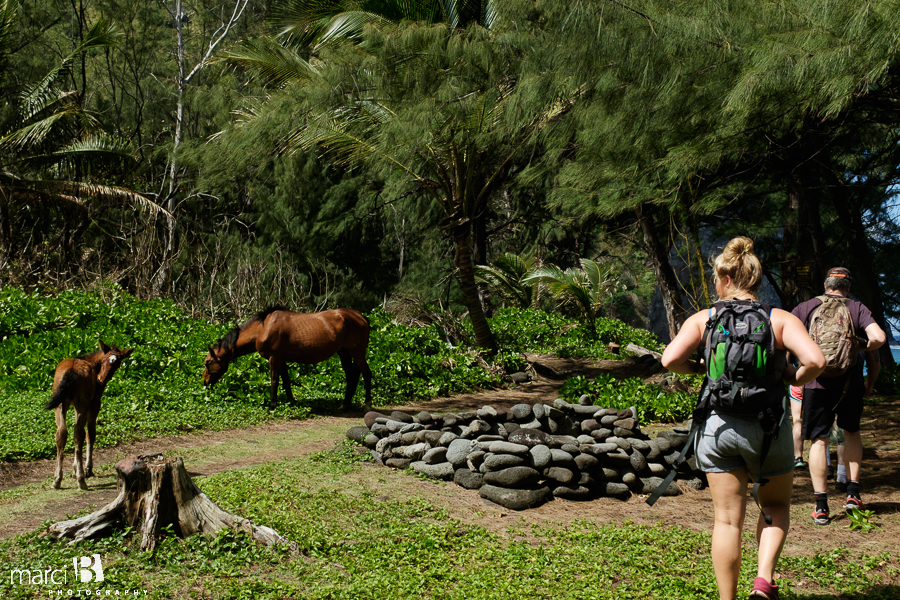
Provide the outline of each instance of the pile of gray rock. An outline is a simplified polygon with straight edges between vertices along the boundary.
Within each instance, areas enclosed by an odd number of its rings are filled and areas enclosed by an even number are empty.
[[[607,496],[625,499],[634,494],[649,494],[662,482],[687,441],[688,429],[681,426],[662,431],[653,440],[641,431],[635,409],[619,410],[594,406],[586,395],[576,405],[557,398],[553,404],[517,404],[508,411],[499,411],[488,405],[474,412],[438,415],[423,411],[415,415],[399,411],[389,413],[369,412],[364,417],[365,426],[350,428],[347,437],[368,447],[377,463],[400,469],[410,469],[433,478],[453,481],[466,489],[478,489],[482,497],[510,509],[521,510],[540,505],[555,497],[575,500]],[[700,489],[704,481],[692,457],[680,466],[676,480],[664,491],[665,495],[679,495],[682,486]]]

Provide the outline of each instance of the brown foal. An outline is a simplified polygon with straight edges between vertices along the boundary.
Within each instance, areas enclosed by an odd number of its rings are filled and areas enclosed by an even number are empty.
[[[75,410],[74,438],[75,448],[74,473],[80,489],[87,490],[85,478],[92,477],[92,452],[96,434],[96,424],[101,404],[101,398],[107,384],[112,378],[123,360],[131,353],[132,349],[122,350],[115,346],[108,346],[100,340],[100,351],[61,361],[55,371],[52,395],[44,407],[49,410],[55,409],[57,458],[56,472],[52,488],[60,489],[63,473],[63,457],[67,439],[66,414],[71,405]],[[87,461],[83,460],[82,448],[87,437]]]

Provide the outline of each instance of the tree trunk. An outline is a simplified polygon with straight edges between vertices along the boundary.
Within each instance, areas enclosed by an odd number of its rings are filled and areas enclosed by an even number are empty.
[[[851,289],[870,310],[874,319],[886,332],[891,331],[886,321],[884,303],[881,291],[878,285],[878,276],[875,270],[875,258],[868,244],[865,226],[859,206],[850,199],[850,191],[845,187],[840,187],[833,196],[839,222],[844,231],[853,267],[853,280]],[[896,364],[888,343],[880,349],[881,365],[892,365]]]
[[[10,196],[6,190],[0,189],[0,270],[2,270],[8,265],[12,258],[12,243],[9,206],[10,202]]]
[[[784,284],[791,292],[788,303],[783,307],[788,311],[798,304],[816,296],[821,292],[817,287],[823,279],[824,271],[821,264],[824,253],[824,245],[818,196],[808,194],[807,189],[821,186],[821,181],[805,170],[794,174],[789,181],[789,198],[791,214],[796,228],[792,236],[785,236],[794,243],[795,247],[787,248],[786,256],[793,256],[789,271],[794,278]]]
[[[462,290],[464,302],[468,311],[477,343],[480,347],[493,351],[497,349],[496,341],[490,329],[479,295],[475,280],[472,256],[470,223],[469,219],[462,219],[451,226],[456,249],[457,276]]]
[[[216,48],[228,34],[233,26],[239,19],[250,0],[236,0],[233,13],[226,23],[223,19],[222,25],[216,32],[220,37],[210,40],[205,54],[189,73],[185,74],[185,43],[183,25],[185,16],[182,10],[182,0],[176,0],[174,13],[170,10],[176,29],[176,60],[178,69],[175,131],[169,167],[169,191],[167,197],[167,208],[169,215],[167,222],[167,239],[165,253],[154,283],[153,294],[160,295],[171,276],[171,270],[175,255],[177,226],[174,215],[177,204],[178,176],[177,152],[184,138],[184,108],[186,89],[193,77],[207,65]]]
[[[182,11],[181,0],[176,0],[174,15],[174,20],[176,32],[176,61],[178,69],[177,84],[177,96],[175,122],[175,130],[169,168],[169,188],[167,196],[167,209],[169,213],[166,223],[166,245],[164,255],[153,288],[153,296],[159,296],[168,281],[170,268],[173,261],[175,246],[176,223],[174,219],[178,181],[177,176],[178,168],[176,154],[182,140],[183,133],[184,99],[186,83],[185,76],[185,47],[183,34]]]
[[[123,460],[116,464],[118,497],[99,511],[77,519],[59,522],[49,527],[48,534],[57,539],[66,538],[75,541],[103,536],[108,530],[130,526],[142,533],[141,551],[154,551],[164,527],[170,526],[177,535],[185,537],[198,533],[208,537],[216,535],[219,530],[226,528],[247,533],[254,539],[267,545],[287,544],[294,553],[298,551],[297,545],[270,528],[255,525],[248,520],[221,510],[195,485],[185,469],[182,459],[167,460],[161,455],[144,455]]]
[[[788,192],[788,204],[782,236],[781,285],[778,293],[783,309],[789,311],[793,309],[798,303],[799,290],[798,281],[798,261],[796,253],[796,248],[798,240],[800,198],[795,189]]]
[[[652,215],[648,213],[642,205],[634,209],[643,234],[645,245],[651,260],[661,294],[667,317],[670,339],[674,339],[686,319],[686,315],[680,299],[680,286],[676,275],[669,261],[668,254],[668,247],[661,242],[652,222]]]

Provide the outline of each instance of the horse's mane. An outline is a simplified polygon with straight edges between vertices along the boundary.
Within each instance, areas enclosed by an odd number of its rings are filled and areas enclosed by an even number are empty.
[[[259,312],[241,325],[235,327],[215,343],[213,347],[217,350],[232,348],[236,343],[242,329],[255,322],[262,322],[272,313],[277,311],[288,310],[286,307],[279,305],[273,305]]]
[[[99,359],[105,352],[102,350],[96,350],[96,351],[85,353],[76,358],[80,360],[91,361],[91,359]],[[108,344],[107,346],[116,353],[122,352],[121,348],[117,346],[112,344]]]

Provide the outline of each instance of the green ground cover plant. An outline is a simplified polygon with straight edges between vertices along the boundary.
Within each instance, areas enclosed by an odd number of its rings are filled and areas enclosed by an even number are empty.
[[[414,494],[380,495],[366,482],[375,481],[362,457],[345,444],[332,451],[197,479],[198,485],[224,509],[275,528],[300,546],[301,555],[290,555],[285,549],[260,547],[242,535],[226,532],[214,538],[166,536],[154,554],[139,552],[140,537],[127,530],[105,539],[70,545],[31,533],[0,543],[0,553],[14,569],[64,568],[76,556],[101,554],[105,577],[103,589],[138,590],[149,599],[191,598],[222,599],[338,598],[345,599],[506,599],[510,598],[626,600],[676,598],[687,600],[716,597],[715,580],[709,555],[710,535],[667,525],[601,524],[581,520],[537,525],[509,516],[507,528],[494,530],[453,518],[445,510]],[[801,577],[829,595],[886,600],[897,588],[885,584],[898,574],[897,556],[860,556],[838,549],[811,557],[781,557],[783,598],[794,598],[793,581]],[[35,588],[10,581],[6,573],[0,580],[0,597],[17,599],[34,598]],[[748,548],[741,574],[742,593],[748,594],[757,559]],[[66,586],[74,590],[98,589],[98,585],[78,583]],[[386,472],[378,478],[406,478],[403,472]]]
[[[114,285],[91,292],[72,290],[53,295],[30,293],[11,287],[0,290],[0,461],[36,459],[55,455],[53,413],[42,409],[51,391],[54,369],[60,360],[96,350],[99,340],[134,350],[105,390],[98,432],[98,445],[109,446],[148,437],[253,425],[275,419],[302,419],[314,412],[333,412],[343,397],[344,374],[336,357],[317,365],[294,365],[291,370],[296,402],[289,405],[283,398],[273,414],[264,407],[269,394],[269,365],[255,353],[236,360],[214,389],[202,385],[203,360],[210,344],[225,334],[234,324],[214,324],[189,318],[170,300],[140,301]],[[537,311],[505,309],[493,320],[503,336],[501,352],[490,358],[471,349],[448,344],[437,324],[415,327],[394,324],[390,314],[378,309],[367,315],[372,327],[368,359],[373,372],[373,405],[395,405],[501,385],[500,374],[525,367],[523,351],[572,353],[581,352],[588,356],[604,356],[608,341],[657,346],[651,335],[611,320],[598,320],[598,336],[591,336],[587,327],[569,319]],[[362,404],[361,388],[355,401]]]
[[[688,392],[666,393],[658,385],[646,384],[639,378],[631,378],[624,380],[617,380],[608,374],[604,373],[591,380],[581,375],[567,378],[560,391],[560,396],[567,401],[576,402],[581,396],[586,394],[592,398],[593,404],[606,408],[626,409],[633,406],[637,408],[639,420],[643,423],[654,422],[672,423],[684,420],[690,416],[696,405],[696,395]]]
[[[601,317],[595,320],[595,331],[592,331],[588,323],[565,316],[536,309],[503,308],[497,310],[490,321],[492,330],[500,345],[506,351],[554,353],[560,356],[574,356],[598,359],[617,359],[627,355],[626,351],[620,355],[611,353],[608,349],[609,343],[616,343],[623,347],[631,343],[653,350],[661,351],[662,347],[655,335],[646,330],[629,326],[615,319]]]
[[[251,425],[274,419],[306,418],[314,411],[334,411],[342,399],[345,379],[337,358],[315,365],[295,365],[291,372],[296,403],[281,402],[273,414],[263,407],[269,392],[268,364],[255,353],[234,361],[216,388],[205,388],[202,383],[203,360],[210,344],[230,330],[231,325],[212,324],[188,318],[169,300],[140,301],[113,286],[98,292],[65,291],[53,297],[6,287],[0,296],[0,460],[23,460],[54,455],[54,415],[42,408],[51,391],[54,369],[60,360],[96,350],[99,340],[136,350],[105,389],[98,444],[106,446],[147,437]],[[373,393],[375,405],[397,404],[498,384],[500,380],[480,365],[477,354],[442,343],[435,329],[394,326],[388,313],[377,311],[368,316],[373,327],[368,357],[376,384]],[[357,401],[363,402],[360,388]]]

